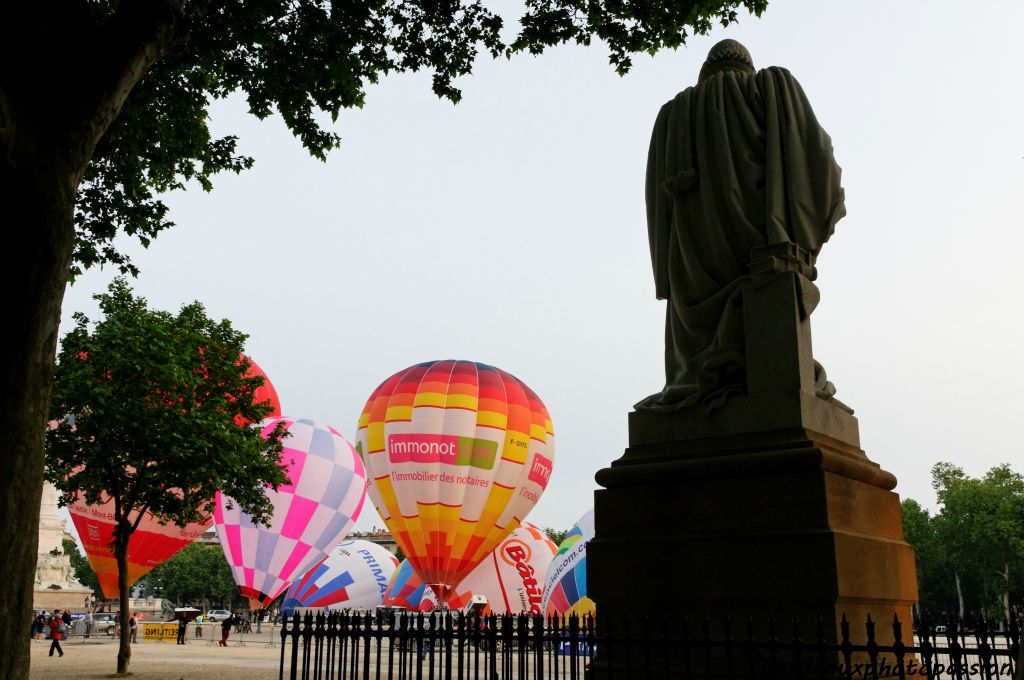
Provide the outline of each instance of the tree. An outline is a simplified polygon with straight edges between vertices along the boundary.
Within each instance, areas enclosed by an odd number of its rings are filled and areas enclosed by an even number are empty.
[[[543,530],[546,536],[555,543],[556,546],[560,545],[570,531],[566,530],[557,530],[551,527],[545,527]]]
[[[92,590],[93,596],[102,597],[102,590],[98,579],[87,558],[80,553],[76,544],[73,540],[63,539],[63,547],[64,553],[69,556],[70,562],[76,579],[86,587]]]
[[[269,402],[255,402],[255,391],[265,379],[247,374],[251,365],[243,356],[245,335],[233,329],[230,322],[209,320],[199,302],[184,306],[177,315],[147,309],[146,299],[135,297],[124,279],[116,279],[106,294],[96,295],[103,318],[93,326],[81,312],[74,315],[76,325],[63,339],[55,374],[50,414],[56,424],[46,432],[46,477],[62,494],[65,504],[81,494],[90,504],[112,499],[114,527],[113,553],[118,566],[121,636],[116,672],[126,674],[130,658],[127,554],[130,537],[146,514],[183,527],[212,513],[216,491],[225,492],[258,521],[264,521],[273,509],[264,491],[268,484],[275,488],[286,480],[280,462],[284,429],[280,424],[265,440],[258,429],[245,424],[262,420],[271,410]]]
[[[954,588],[953,576],[955,565],[939,534],[935,519],[913,499],[905,499],[901,505],[906,541],[915,548],[919,601],[916,605],[918,616],[923,614],[933,620],[946,618],[951,614],[958,611],[956,592]]]
[[[630,69],[630,54],[679,47],[690,34],[706,34],[716,22],[734,22],[741,7],[760,16],[768,0],[647,0],[630,4],[607,0],[529,0],[516,36],[505,42],[503,19],[476,0],[345,0],[48,0],[0,0],[0,211],[11,256],[0,274],[7,296],[5,323],[9,350],[0,370],[0,426],[6,434],[0,459],[0,542],[8,547],[8,577],[0,581],[0,657],[9,661],[0,671],[0,680],[28,677],[29,647],[19,624],[29,617],[37,540],[23,530],[38,523],[43,434],[50,393],[61,303],[67,279],[90,266],[107,262],[134,273],[134,266],[114,243],[119,233],[137,239],[145,246],[172,222],[159,195],[193,181],[208,191],[215,173],[247,169],[254,160],[237,154],[234,136],[212,137],[206,121],[211,100],[244,91],[251,112],[261,119],[277,112],[313,156],[320,158],[339,144],[339,135],[320,126],[316,113],[324,112],[334,121],[341,109],[362,106],[366,89],[388,73],[429,70],[436,94],[457,102],[461,94],[452,81],[471,72],[477,55],[509,56],[567,42],[588,44],[595,38],[607,43],[612,65],[621,74]]]
[[[939,463],[933,467],[933,485],[943,510],[936,519],[940,536],[952,555],[956,555],[955,577],[966,575],[974,580],[978,589],[977,609],[998,612],[1001,619],[1011,613],[1010,596],[1014,575],[1024,560],[1024,477],[1006,465],[994,467],[980,479],[968,477],[962,469],[949,463]]]
[[[180,605],[195,603],[222,605],[231,610],[235,609],[236,601],[242,603],[230,569],[219,547],[192,543],[147,574],[147,592],[159,591],[162,596]]]
[[[933,482],[941,507],[939,514],[932,516],[911,498],[902,503],[906,539],[916,550],[921,609],[926,613],[963,616],[970,612],[989,612],[999,619],[1010,615],[1023,598],[1024,564],[1024,478],[1006,465],[996,466],[980,479],[968,477],[962,469],[949,463],[938,463],[932,470]]]

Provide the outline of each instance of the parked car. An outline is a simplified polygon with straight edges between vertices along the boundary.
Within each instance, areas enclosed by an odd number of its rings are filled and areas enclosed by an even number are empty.
[[[211,622],[220,622],[231,616],[231,612],[227,610],[215,609],[207,612],[204,620]]]
[[[109,612],[88,613],[85,618],[86,630],[88,634],[96,635],[105,634],[114,637],[117,629],[117,613]]]

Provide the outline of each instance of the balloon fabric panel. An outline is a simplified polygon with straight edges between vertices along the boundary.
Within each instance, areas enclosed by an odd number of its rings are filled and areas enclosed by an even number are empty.
[[[436,589],[442,601],[448,597],[451,587],[462,579],[521,523],[546,487],[554,459],[554,436],[547,410],[532,391],[512,375],[493,367],[468,361],[439,361],[417,364],[385,380],[369,398],[359,422],[358,448],[371,478],[369,494],[399,545],[423,580]]]
[[[268,487],[266,492],[274,507],[269,528],[255,524],[229,497],[218,494],[214,519],[221,544],[241,593],[265,606],[284,590],[295,576],[304,573],[327,556],[351,528],[362,507],[365,487],[365,473],[361,461],[352,448],[336,430],[310,420],[274,418],[261,422],[263,435],[268,437],[279,422],[284,422],[290,435],[284,441],[282,464],[291,482],[274,491]]]

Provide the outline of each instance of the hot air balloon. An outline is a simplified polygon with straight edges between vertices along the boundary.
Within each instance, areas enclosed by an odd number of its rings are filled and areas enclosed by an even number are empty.
[[[595,604],[587,595],[586,572],[586,545],[594,536],[594,512],[590,509],[573,527],[559,546],[556,554],[551,562],[544,580],[543,610],[546,616],[556,615],[575,614],[580,616],[595,615]]]
[[[117,597],[119,592],[116,560],[113,551],[114,510],[113,501],[107,498],[99,504],[89,506],[82,495],[77,495],[75,501],[67,506],[81,542],[106,598],[111,599]],[[194,541],[213,523],[213,516],[180,528],[172,523],[161,524],[152,514],[147,512],[130,538],[127,551],[128,569],[128,586],[134,584],[138,579]],[[273,416],[281,415],[280,402],[276,391],[265,372],[250,359],[251,368],[246,375],[259,375],[265,378],[264,384],[254,392],[254,402],[269,401]],[[237,415],[235,421],[244,424]]]
[[[282,463],[291,483],[266,492],[274,508],[269,528],[255,523],[230,497],[217,493],[214,518],[219,540],[241,594],[249,599],[254,609],[266,606],[284,590],[296,576],[302,575],[328,555],[344,538],[359,515],[365,495],[365,472],[361,461],[353,448],[334,428],[306,419],[298,420],[283,417],[266,419],[259,425],[266,437],[283,421],[290,436],[283,439]]]
[[[511,534],[460,583],[456,585],[446,605],[452,609],[463,609],[476,594],[487,598],[490,614],[542,614],[543,577],[556,551],[556,545],[535,525],[525,522]],[[406,560],[394,575],[382,603],[427,611],[437,608],[437,601],[432,591],[425,587]]]
[[[75,502],[67,506],[91,566],[97,577],[105,598],[110,599],[116,598],[119,593],[117,564],[113,549],[114,512],[113,501],[108,499],[98,505],[87,505],[82,495],[77,495]],[[170,523],[161,524],[148,511],[130,537],[127,551],[128,571],[128,586],[132,585],[141,577],[198,538],[213,523],[213,517],[208,517],[200,522],[191,523],[182,528]]]
[[[272,410],[268,417],[276,417],[282,414],[280,399],[277,392],[266,373],[249,357],[250,364],[250,368],[245,377],[260,376],[264,378],[264,384],[254,391],[254,402],[261,402],[268,401]],[[236,416],[236,421],[241,425],[249,424],[240,416]]]
[[[453,586],[463,580],[525,517],[543,493],[553,469],[554,437],[549,415],[537,395],[517,378],[495,367],[468,361],[448,360],[418,364],[393,375],[372,393],[360,418],[357,445],[372,481],[368,493],[401,549],[423,582],[431,587],[442,604],[450,598]]]
[[[286,594],[280,611],[289,617],[296,607],[323,607],[329,609],[371,609],[380,604],[391,577],[398,567],[398,560],[388,550],[376,543],[364,540],[349,540],[343,542],[333,549],[330,555],[293,583]]]
[[[412,565],[408,559],[404,559],[393,574],[383,597],[382,604],[400,607],[410,610],[419,610],[422,604],[425,610],[433,610],[436,605],[436,599],[428,587],[416,575]]]

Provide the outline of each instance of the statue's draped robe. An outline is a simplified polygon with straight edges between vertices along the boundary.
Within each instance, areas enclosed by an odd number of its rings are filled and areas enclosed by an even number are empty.
[[[697,405],[714,406],[745,390],[744,334],[740,293],[754,281],[748,272],[753,247],[789,241],[816,256],[845,212],[843,191],[829,136],[819,125],[800,85],[785,68],[772,67],[750,74],[732,70],[717,73],[695,87],[688,88],[662,107],[655,125],[648,158],[646,189],[649,237],[658,299],[668,299],[665,357],[666,389],[638,403],[637,408],[668,409]]]

